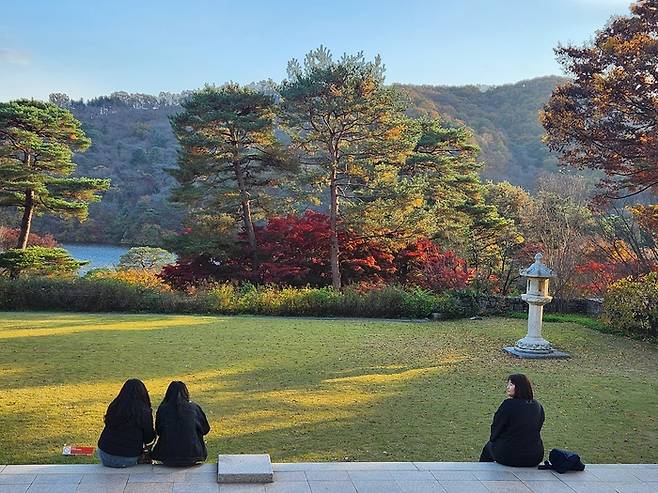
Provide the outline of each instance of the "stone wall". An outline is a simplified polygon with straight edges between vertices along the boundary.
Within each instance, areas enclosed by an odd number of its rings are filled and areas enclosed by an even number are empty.
[[[552,302],[544,306],[544,313],[580,314],[591,316],[596,316],[601,314],[602,310],[602,301],[593,299],[560,299],[554,298]],[[520,297],[507,297],[491,295],[481,295],[477,297],[477,302],[481,313],[485,315],[492,315],[501,314],[512,311],[517,312],[527,312],[528,306]]]

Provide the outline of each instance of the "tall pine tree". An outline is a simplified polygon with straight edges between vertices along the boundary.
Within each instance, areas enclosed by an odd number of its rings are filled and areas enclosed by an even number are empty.
[[[282,99],[280,117],[291,137],[293,145],[305,153],[304,162],[311,173],[322,197],[329,195],[330,233],[330,260],[333,288],[341,289],[341,277],[339,265],[340,248],[338,231],[341,214],[341,203],[352,198],[359,200],[355,194],[371,186],[390,166],[402,163],[412,144],[399,94],[392,88],[384,87],[384,68],[378,56],[373,62],[366,61],[362,54],[346,55],[336,61],[328,50],[322,46],[307,54],[302,65],[296,59],[288,63],[288,79],[280,86]]]
[[[279,150],[273,131],[274,101],[272,97],[235,84],[229,84],[222,87],[207,86],[194,94],[183,103],[183,112],[171,118],[171,124],[180,145],[178,167],[169,171],[180,184],[173,190],[171,200],[188,205],[192,214],[217,213],[229,215],[237,222],[241,222],[252,252],[256,254],[257,241],[254,228],[254,220],[270,209],[274,208],[275,197],[270,193],[274,186],[284,178],[287,164]]]
[[[109,188],[109,180],[71,176],[76,167],[73,158],[74,152],[84,152],[90,145],[90,141],[86,136],[79,121],[67,110],[50,103],[31,100],[19,100],[0,104],[0,206],[15,206],[22,210],[22,216],[17,248],[26,248],[34,214],[47,214],[62,217],[74,217],[83,221],[87,216],[89,203],[100,200],[98,193]]]

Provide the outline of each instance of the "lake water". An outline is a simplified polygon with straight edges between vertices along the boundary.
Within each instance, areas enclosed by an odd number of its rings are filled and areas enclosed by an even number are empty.
[[[62,244],[62,247],[66,249],[73,258],[80,260],[87,260],[91,262],[83,267],[78,271],[82,275],[91,269],[115,267],[118,263],[120,257],[128,251],[127,247],[100,244]]]

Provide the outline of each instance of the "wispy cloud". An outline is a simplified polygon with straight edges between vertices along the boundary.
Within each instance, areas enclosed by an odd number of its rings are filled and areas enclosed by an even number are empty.
[[[30,62],[30,58],[28,54],[24,52],[12,49],[0,47],[0,64],[4,63],[18,65],[28,65]]]

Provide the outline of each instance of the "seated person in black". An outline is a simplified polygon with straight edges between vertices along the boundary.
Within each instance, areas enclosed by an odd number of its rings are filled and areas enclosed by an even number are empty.
[[[153,442],[155,438],[155,432],[153,426],[152,410],[149,395],[144,383],[137,379],[130,379],[125,382],[118,395],[109,405],[104,418],[105,425],[98,442],[98,456],[104,466],[121,468],[136,465],[145,446]]]
[[[495,414],[491,428],[490,441],[484,446],[479,462],[497,462],[505,465],[519,467],[535,467],[543,460],[544,449],[540,434],[545,417],[543,408],[539,402],[534,400],[531,382],[524,374],[514,374],[509,376],[506,393],[509,398],[502,402]]]
[[[156,444],[152,452],[152,458],[161,462],[168,466],[189,466],[207,460],[207,451],[203,436],[211,430],[206,417],[200,406],[190,401],[189,392],[184,383],[180,381],[172,381],[169,386],[165,396],[156,413],[156,430],[158,437]]]

